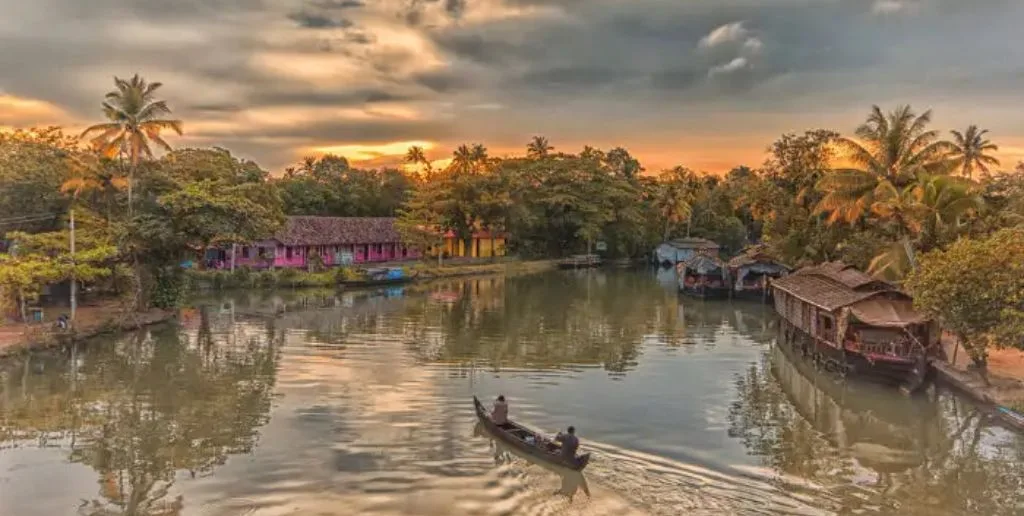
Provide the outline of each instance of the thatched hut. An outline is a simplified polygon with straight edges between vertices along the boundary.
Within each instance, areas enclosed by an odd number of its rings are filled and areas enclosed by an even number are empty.
[[[687,260],[676,265],[680,292],[700,298],[728,298],[730,293],[728,268],[724,262],[712,254],[699,253],[692,256]]]
[[[791,269],[786,265],[775,259],[766,246],[762,245],[749,247],[728,262],[728,266],[733,292],[733,297],[755,299],[766,301],[771,298],[771,282],[790,273]]]

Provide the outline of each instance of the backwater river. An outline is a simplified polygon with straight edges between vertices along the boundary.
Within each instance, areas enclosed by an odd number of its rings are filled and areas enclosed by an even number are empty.
[[[1024,515],[1024,438],[995,424],[965,398],[937,386],[915,396],[819,372],[778,341],[773,308],[750,302],[702,302],[677,296],[673,270],[614,271],[590,270],[507,277],[495,276],[343,292],[249,292],[196,301],[177,323],[96,339],[67,349],[38,351],[0,361],[0,515],[613,515],[812,515],[823,514]],[[509,398],[511,418],[553,434],[571,424],[593,458],[581,476],[546,468],[517,456],[503,456],[500,446],[478,430],[471,402],[474,393],[489,404],[499,393]]]

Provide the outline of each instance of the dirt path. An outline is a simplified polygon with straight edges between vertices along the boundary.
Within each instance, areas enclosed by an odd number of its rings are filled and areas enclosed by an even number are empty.
[[[174,312],[156,309],[132,314],[126,312],[120,300],[107,300],[77,308],[73,330],[59,330],[54,326],[58,316],[67,312],[67,308],[59,307],[50,309],[47,313],[45,322],[34,324],[8,323],[0,326],[0,357],[33,347],[44,347],[56,344],[67,339],[76,340],[83,339],[111,331],[127,330],[168,320],[174,316]]]
[[[988,375],[990,385],[986,386],[978,374],[968,368],[971,361],[967,353],[962,347],[956,352],[957,343],[953,336],[944,336],[942,341],[949,363],[956,372],[972,379],[972,383],[982,390],[993,400],[1003,405],[1020,410],[1024,408],[1024,351],[1009,348],[1005,349],[992,349],[989,353]]]

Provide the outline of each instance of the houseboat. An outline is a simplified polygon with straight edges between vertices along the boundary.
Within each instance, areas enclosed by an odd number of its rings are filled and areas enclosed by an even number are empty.
[[[759,300],[765,303],[771,299],[771,282],[790,273],[791,269],[772,257],[764,245],[748,247],[744,252],[728,261],[728,266],[734,298]]]
[[[729,297],[731,292],[727,265],[723,261],[712,255],[700,253],[693,256],[689,259],[676,265],[679,289],[684,294],[703,299],[724,299]]]
[[[832,262],[817,266],[804,268],[772,282],[774,305],[782,320],[784,339],[793,341],[800,352],[822,364],[826,369],[855,374],[888,383],[897,384],[911,390],[921,385],[928,370],[928,359],[937,353],[940,332],[934,322],[913,308],[911,298],[889,283],[877,279],[841,262]]]
[[[701,238],[683,238],[662,243],[655,250],[655,259],[657,263],[665,267],[672,267],[691,258],[695,255],[700,253],[717,255],[720,249],[719,245],[712,241]]]

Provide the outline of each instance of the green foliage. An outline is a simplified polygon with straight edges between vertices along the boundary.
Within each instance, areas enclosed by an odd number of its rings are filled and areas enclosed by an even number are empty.
[[[363,278],[355,268],[344,266],[335,269],[334,274],[335,282],[338,283],[345,281],[355,281]]]
[[[238,268],[234,272],[219,270],[204,270],[190,269],[184,272],[185,284],[189,290],[197,291],[202,290],[222,290],[256,288],[272,288],[285,287],[289,288],[312,287],[328,287],[336,285],[340,278],[342,268],[331,271],[315,272],[309,272],[292,268],[287,268],[254,272],[246,268]]]
[[[154,223],[162,222],[168,225],[168,230],[176,245],[196,250],[200,254],[211,246],[253,242],[275,232],[284,221],[280,198],[274,185],[266,181],[267,173],[253,163],[236,159],[227,150],[215,149],[186,149],[172,152],[161,159],[157,170],[145,181],[143,194],[150,196],[151,201],[142,208]]]
[[[1008,346],[1024,349],[1024,251],[1024,230],[1006,228],[982,240],[961,239],[944,250],[938,250],[921,256],[917,270],[910,275],[906,284],[915,297],[915,306],[936,316],[944,326],[955,333],[978,365],[984,366],[987,358],[986,350],[989,345]]]
[[[185,281],[183,271],[176,267],[159,267],[152,270],[152,283],[148,288],[150,305],[157,308],[168,309],[178,308],[183,300],[185,291]]]
[[[281,193],[284,212],[289,215],[352,216],[395,216],[402,205],[409,199],[415,181],[398,169],[367,170],[351,168],[346,158],[330,155],[318,158],[306,158],[299,166],[288,169],[283,177],[272,181]],[[419,154],[414,157],[417,163],[424,159],[421,148]]]
[[[0,131],[0,222],[0,236],[9,231],[17,230],[33,232],[57,229],[68,206],[68,199],[61,191],[61,186],[71,175],[71,162],[69,158],[78,150],[77,142],[64,134],[58,127],[18,130],[11,132]]]

